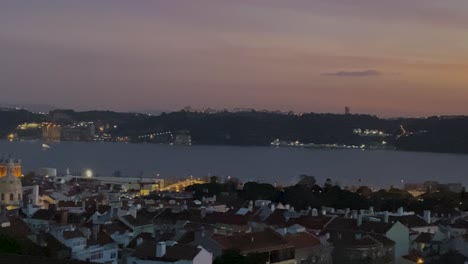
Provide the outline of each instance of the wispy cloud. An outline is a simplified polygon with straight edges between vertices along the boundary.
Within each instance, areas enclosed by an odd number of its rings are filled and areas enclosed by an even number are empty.
[[[379,71],[375,70],[367,70],[363,71],[344,71],[334,72],[324,73],[320,74],[323,76],[327,76],[346,77],[361,77],[378,76],[383,75],[383,73]]]

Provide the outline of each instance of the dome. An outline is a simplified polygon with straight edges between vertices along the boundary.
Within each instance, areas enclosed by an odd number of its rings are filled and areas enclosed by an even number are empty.
[[[23,191],[22,186],[21,180],[17,177],[14,176],[14,164],[13,160],[10,160],[7,167],[7,175],[0,178],[0,205],[19,205],[22,200]]]

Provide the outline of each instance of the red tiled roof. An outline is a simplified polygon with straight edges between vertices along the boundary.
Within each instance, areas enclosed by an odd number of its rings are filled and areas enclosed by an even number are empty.
[[[248,224],[247,218],[246,216],[227,213],[222,213],[214,212],[210,214],[207,214],[206,218],[206,222],[208,223],[217,224],[223,224],[234,225],[243,226]]]
[[[103,231],[110,235],[114,234],[115,233],[124,233],[128,231],[132,231],[129,228],[119,221],[115,223],[104,225],[101,227]]]
[[[38,211],[33,214],[31,218],[33,219],[44,220],[52,220],[55,215],[55,211],[51,210],[43,209],[39,209]]]
[[[164,261],[171,262],[175,262],[181,260],[192,260],[200,253],[201,249],[195,246],[190,245],[186,245],[176,244],[172,246],[166,246],[166,254],[162,257],[156,257],[156,247],[157,241],[146,241],[136,248],[132,255],[133,256],[139,259],[146,260]]]
[[[325,227],[327,223],[329,223],[332,219],[331,217],[321,216],[302,216],[302,217],[295,219],[291,219],[286,223],[291,224],[298,224],[305,227],[305,228],[315,230],[321,230]]]
[[[459,219],[454,223],[449,225],[450,227],[460,229],[468,229],[468,221],[467,221],[463,219]]]
[[[336,217],[331,221],[330,222],[326,227],[327,230],[331,230],[348,231],[354,231],[358,229],[357,222],[357,220],[356,219],[344,218],[340,217]]]
[[[64,259],[62,260],[39,256],[18,255],[6,254],[0,254],[0,263],[17,263],[38,264],[85,264],[89,262],[85,262],[74,260]]]
[[[10,223],[9,227],[0,228],[0,233],[2,234],[6,234],[13,237],[18,238],[23,238],[31,234],[31,231],[27,224],[20,218],[18,217],[9,217],[8,219]]]
[[[245,234],[240,234],[229,236],[215,235],[212,237],[218,244],[222,246],[224,250],[231,249],[239,249],[242,253],[255,252],[259,252],[291,247],[285,239],[278,234],[271,230],[265,230],[265,231],[253,233]]]
[[[314,236],[308,233],[298,233],[296,234],[289,234],[284,237],[289,244],[293,246],[297,249],[313,247],[320,245],[320,240]]]
[[[132,239],[127,247],[130,248],[136,248],[137,246],[137,241],[141,238],[143,242],[148,241],[152,241],[156,239],[154,238],[153,238],[152,234],[146,233],[140,233],[140,234]]]
[[[98,205],[97,211],[101,214],[103,214],[107,212],[111,209],[111,206],[107,205]]]
[[[364,221],[360,227],[360,229],[370,233],[385,234],[395,225],[393,224],[381,222]]]
[[[357,248],[365,247],[366,248],[372,248],[377,247],[385,242],[390,242],[388,241],[382,241],[373,237],[375,235],[361,234],[358,232],[354,232],[348,231],[350,232],[339,232],[333,235],[332,236],[331,240],[334,245],[342,247]],[[360,234],[359,238],[356,236]]]
[[[59,201],[57,205],[58,208],[65,207],[82,207],[82,204],[77,202],[69,201]]]
[[[418,237],[417,236],[415,240],[414,241],[414,242],[419,243],[423,243],[427,244],[431,242],[434,235],[435,234],[427,233],[420,233]]]
[[[390,223],[395,223],[398,221],[409,228],[418,227],[422,227],[429,226],[429,224],[420,217],[416,215],[407,215],[403,216],[390,216],[389,221],[390,219]]]
[[[63,233],[63,237],[66,239],[71,239],[80,237],[84,237],[82,233],[78,230],[76,229],[72,231],[70,230],[64,231]]]
[[[272,226],[283,227],[287,226],[287,221],[284,215],[287,210],[277,209],[266,218],[265,223]]]
[[[102,231],[98,233],[97,242],[101,245],[105,245],[115,243],[115,241],[108,235],[104,232]]]

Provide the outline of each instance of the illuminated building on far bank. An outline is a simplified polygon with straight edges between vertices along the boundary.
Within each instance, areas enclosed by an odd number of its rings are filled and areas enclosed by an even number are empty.
[[[43,123],[42,126],[42,137],[44,140],[59,141],[61,138],[61,126],[57,124],[49,123]]]

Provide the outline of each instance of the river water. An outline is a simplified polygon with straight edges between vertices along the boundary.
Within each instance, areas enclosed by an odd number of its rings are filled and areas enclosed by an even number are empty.
[[[419,182],[430,180],[437,180],[441,182],[459,182],[468,185],[468,155],[406,152],[395,151],[330,150],[318,149],[261,147],[211,146],[180,146],[145,144],[105,143],[65,142],[48,144],[52,147],[46,150],[42,149],[40,141],[24,142],[14,142],[0,141],[0,154],[7,155],[22,159],[24,173],[44,167],[57,168],[59,172],[64,172],[68,167],[74,173],[90,167],[96,174],[110,176],[119,169],[123,175],[153,177],[158,174],[163,178],[182,178],[191,175],[198,177],[213,175],[237,177],[244,181],[253,180],[264,182],[283,184],[294,184],[300,174],[314,175],[321,184],[328,177],[344,186],[365,184],[376,187],[402,186],[402,183]]]

